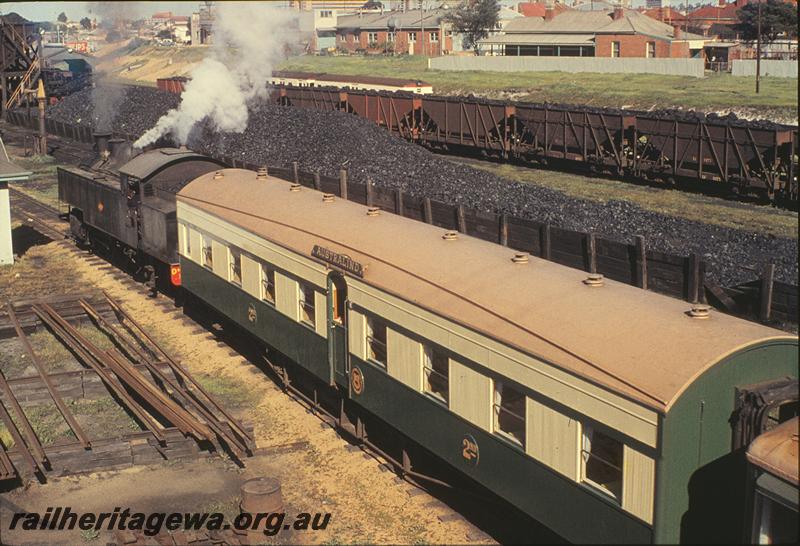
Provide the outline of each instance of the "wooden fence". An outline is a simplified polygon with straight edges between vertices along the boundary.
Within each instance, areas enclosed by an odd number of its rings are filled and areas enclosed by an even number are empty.
[[[399,190],[392,190],[350,181],[344,168],[338,178],[300,170],[295,161],[291,167],[267,167],[270,175],[291,181],[365,205],[378,207],[382,210],[489,241],[570,267],[601,274],[608,278],[691,302],[709,303],[721,311],[796,331],[798,320],[798,286],[774,280],[774,264],[766,264],[759,279],[733,287],[720,287],[706,276],[706,263],[696,255],[678,256],[647,249],[647,242],[643,236],[635,235],[626,243],[605,239],[594,234],[567,230],[548,224],[501,214],[479,211],[406,194]],[[92,142],[91,129],[48,120],[47,132],[85,142]],[[232,167],[256,170],[259,166],[229,156],[217,155],[217,159]],[[24,113],[9,112],[9,122],[33,128],[36,119],[28,119]],[[115,134],[119,138],[134,140],[133,135]]]

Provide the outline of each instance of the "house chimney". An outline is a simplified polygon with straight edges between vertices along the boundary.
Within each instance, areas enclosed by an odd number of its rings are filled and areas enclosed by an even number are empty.
[[[616,6],[618,7],[614,7],[613,16],[613,20],[618,20],[622,18],[624,13],[624,11],[622,7]]]
[[[719,7],[724,7],[726,4],[727,3],[726,0],[719,0]]]
[[[683,32],[679,26],[674,26],[674,38],[675,40],[679,40],[683,38]]]
[[[545,9],[545,13],[544,20],[546,21],[550,21],[554,18],[555,14],[555,11],[553,6],[549,4],[548,4]]]

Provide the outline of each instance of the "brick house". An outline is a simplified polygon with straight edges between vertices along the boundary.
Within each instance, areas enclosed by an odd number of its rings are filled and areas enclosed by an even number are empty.
[[[493,55],[522,56],[570,56],[599,57],[686,58],[702,55],[703,37],[689,34],[677,28],[649,17],[640,12],[615,6],[612,10],[584,11],[570,10],[557,13],[549,7],[543,17],[525,17],[511,21],[506,25],[504,34],[481,40],[482,52]]]
[[[434,10],[408,10],[404,12],[362,13],[337,17],[336,47],[350,51],[392,51],[403,54],[421,54],[431,56],[437,56],[453,51],[453,32],[443,18],[448,10],[438,9]]]

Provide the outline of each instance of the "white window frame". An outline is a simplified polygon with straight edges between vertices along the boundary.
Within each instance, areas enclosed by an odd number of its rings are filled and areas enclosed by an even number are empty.
[[[237,286],[241,287],[243,282],[242,275],[242,250],[234,246],[232,246],[227,248],[228,260],[228,281]],[[236,265],[236,256],[238,256],[238,268]],[[238,273],[238,281],[236,278]]]
[[[388,32],[387,35],[387,42],[391,43],[395,42],[396,37],[396,33],[394,32]]]
[[[502,386],[507,383],[502,380],[492,380],[492,428],[493,432],[522,449],[526,449],[527,439],[527,422],[525,408],[526,403],[523,407],[523,414],[520,415],[509,410],[502,405]],[[523,427],[522,427],[524,438],[525,439],[521,440],[500,428],[499,421],[500,412],[505,412],[522,421]],[[516,391],[521,395],[523,400],[527,398],[524,392],[515,386],[509,385],[511,389]],[[501,397],[498,403],[498,393]]]
[[[646,58],[656,58],[656,42],[654,41],[648,41],[645,43],[646,49]],[[652,52],[651,49],[651,45],[652,47]]]
[[[430,32],[429,35],[429,42],[432,43],[438,43],[439,39],[438,37],[440,33],[436,32]]]
[[[408,42],[411,43],[416,43],[417,39],[417,33],[415,32],[408,32]]]
[[[316,328],[316,289],[310,284],[303,281],[298,281],[298,305],[299,319],[301,323],[313,329]],[[310,294],[310,304],[307,300]],[[304,315],[308,315],[308,319],[304,318]]]
[[[621,56],[621,42],[619,41],[612,41],[611,44],[611,57],[614,58],[620,58]],[[615,45],[617,49],[615,50]]]
[[[378,42],[378,36],[379,36],[378,32],[368,32],[368,43]]]
[[[374,315],[368,314],[365,317],[365,354],[366,360],[384,369],[388,367],[388,326],[384,320]],[[377,360],[371,356],[374,351],[372,349],[372,343],[383,345],[384,361]],[[384,332],[384,342],[374,337],[374,327],[376,322],[383,326]]]
[[[449,369],[449,357],[446,352],[433,345],[423,344],[423,392],[437,401],[449,407],[449,388],[450,384]],[[444,379],[446,384],[445,395],[443,396],[429,388],[429,378],[432,374]],[[444,356],[447,373],[446,376],[434,369],[434,355]]]
[[[181,226],[182,230],[183,242],[183,255],[191,259],[191,231],[188,225],[182,222]]]
[[[214,264],[213,255],[213,240],[211,237],[201,233],[201,265],[206,268],[213,271]]]
[[[276,270],[268,264],[261,262],[260,265],[260,300],[270,305],[275,306],[276,304],[276,287],[275,282]],[[267,288],[270,284],[272,288],[272,296],[270,300],[268,297],[269,292]],[[272,279],[271,284],[268,280],[271,272]]]
[[[586,433],[591,433],[596,430],[589,425],[582,425],[580,439],[581,442],[579,447],[580,453],[580,475],[581,481],[615,502],[621,505],[624,491],[624,455],[625,451],[623,442],[620,441],[602,432],[600,433],[619,443],[621,447],[623,456],[622,466],[618,468],[612,463],[603,459],[597,455],[591,453],[591,442]],[[587,465],[590,455],[620,472],[620,492],[618,498],[614,493],[604,486],[592,480],[586,475]]]

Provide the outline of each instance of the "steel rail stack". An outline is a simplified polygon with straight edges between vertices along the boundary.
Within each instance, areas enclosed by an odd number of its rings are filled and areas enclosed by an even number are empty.
[[[91,293],[32,300],[9,301],[4,316],[0,316],[0,340],[18,340],[36,369],[36,375],[7,379],[0,370],[0,419],[13,440],[12,448],[0,443],[0,480],[26,479],[32,474],[42,481],[53,472],[97,469],[195,455],[203,448],[227,452],[237,463],[252,455],[255,447],[252,432],[229,413],[116,302],[106,294]],[[66,398],[86,398],[110,393],[144,430],[117,438],[94,438],[84,429],[66,402]],[[53,402],[76,440],[43,445],[22,407],[26,404]],[[46,328],[85,367],[81,371],[51,372],[35,350],[27,334]],[[113,348],[103,350],[76,327],[81,324],[91,325],[113,342]]]

